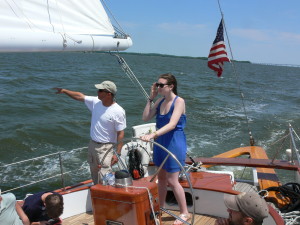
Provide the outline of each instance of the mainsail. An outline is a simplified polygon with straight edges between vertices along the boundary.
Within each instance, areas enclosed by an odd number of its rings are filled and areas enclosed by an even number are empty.
[[[71,0],[0,0],[0,52],[23,52],[46,51],[106,51],[125,50],[132,45],[132,39],[127,35],[117,35],[117,34],[104,8],[99,0],[89,0],[85,1]]]

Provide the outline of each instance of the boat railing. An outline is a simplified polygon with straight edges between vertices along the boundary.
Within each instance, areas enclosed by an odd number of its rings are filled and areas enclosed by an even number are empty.
[[[290,123],[289,126],[289,131],[291,138],[291,140],[292,144],[291,144],[293,152],[292,150],[292,160],[293,158],[293,154],[297,156],[296,157],[298,164],[300,163],[300,159],[299,152],[296,145],[295,136],[299,142],[300,138],[299,137],[291,125]]]
[[[275,159],[279,153],[279,152],[283,147],[285,142],[288,142],[289,148],[286,149],[286,155],[288,159],[288,160],[291,164],[296,165],[294,164],[300,165],[300,161],[299,148],[297,148],[297,142],[299,145],[300,139],[298,135],[290,123],[289,126],[285,133],[285,136],[279,140],[278,141],[278,142],[281,141],[281,145],[275,153],[273,158],[272,160],[272,164],[275,160]]]
[[[73,178],[75,174],[88,174],[88,167],[86,163],[86,157],[77,157],[76,155],[80,155],[82,151],[87,149],[87,147],[82,147],[84,148],[79,148],[68,151],[61,151],[41,156],[20,161],[11,163],[10,164],[0,165],[0,170],[1,176],[0,181],[2,189],[2,193],[9,192],[40,183],[53,179],[60,177],[61,178],[53,182],[56,184],[61,183],[58,185],[64,189],[66,186],[66,176],[68,175]],[[10,187],[6,191],[4,187]],[[68,155],[72,154],[72,158]],[[80,158],[84,158],[84,160],[80,160]],[[23,182],[25,184],[18,185]],[[81,165],[77,166],[79,162]],[[86,154],[86,151],[83,153]],[[44,176],[44,178],[40,178]],[[83,172],[86,171],[87,173]]]

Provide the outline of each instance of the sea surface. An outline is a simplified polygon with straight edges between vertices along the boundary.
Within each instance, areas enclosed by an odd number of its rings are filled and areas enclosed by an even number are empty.
[[[64,185],[70,185],[83,180],[90,179],[88,165],[86,161],[86,150],[89,139],[90,113],[82,102],[78,102],[64,95],[57,95],[52,88],[59,87],[82,92],[87,95],[97,95],[94,85],[108,79],[114,81],[118,88],[117,101],[126,111],[127,121],[126,140],[130,140],[132,133],[131,127],[144,123],[141,118],[146,101],[139,89],[133,84],[120,67],[115,56],[105,53],[10,53],[0,55],[0,187],[3,191],[32,182],[56,175],[61,170],[57,154],[51,155],[31,161],[26,160],[36,157],[61,152],[62,170],[70,173],[65,176]],[[178,80],[178,94],[186,100],[187,116],[186,134],[189,154],[193,157],[209,157],[237,147],[249,145],[249,130],[251,131],[257,145],[264,147],[271,159],[278,150],[278,157],[285,157],[284,151],[279,151],[276,142],[282,138],[290,122],[299,134],[300,124],[300,67],[262,65],[237,62],[233,65],[226,63],[222,78],[218,78],[207,66],[207,60],[194,58],[139,54],[121,54],[145,90],[149,92],[151,84],[156,81],[161,73],[172,72]],[[33,186],[26,186],[19,190],[12,190],[18,197],[33,191],[57,188],[61,186],[60,175],[47,181],[43,181]],[[4,166],[22,160],[24,163]]]

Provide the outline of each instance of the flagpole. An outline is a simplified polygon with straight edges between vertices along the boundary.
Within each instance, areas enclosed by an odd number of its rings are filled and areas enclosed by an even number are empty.
[[[253,146],[254,146],[255,142],[250,129],[249,121],[245,105],[245,102],[244,95],[241,89],[239,77],[236,70],[234,62],[234,59],[230,43],[226,27],[225,23],[224,16],[220,3],[220,1],[218,0],[219,9],[221,14],[223,26],[225,31],[226,37],[228,44],[230,52],[231,58],[231,64],[234,74],[235,75],[238,87],[241,96],[243,107],[244,113],[246,118],[247,126],[249,134],[250,140],[250,145]]]

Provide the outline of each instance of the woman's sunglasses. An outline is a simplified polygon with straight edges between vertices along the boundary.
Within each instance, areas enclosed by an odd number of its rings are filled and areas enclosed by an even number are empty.
[[[162,88],[166,85],[170,85],[168,84],[158,83],[155,84],[157,88],[158,87]]]

